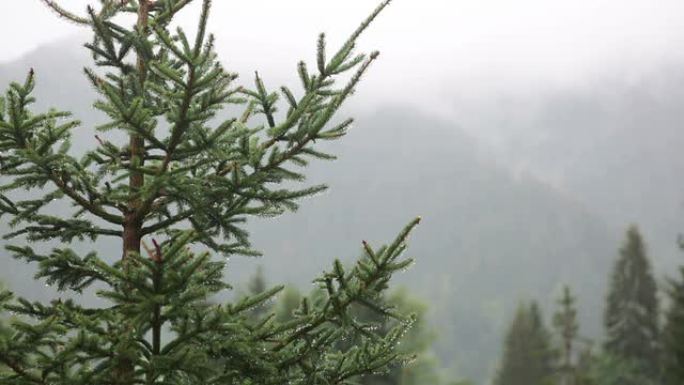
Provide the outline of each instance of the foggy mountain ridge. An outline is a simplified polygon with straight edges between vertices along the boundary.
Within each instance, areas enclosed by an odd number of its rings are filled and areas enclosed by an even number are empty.
[[[628,77],[614,75],[573,88],[561,88],[546,92],[527,104],[528,110],[523,113],[515,110],[524,104],[520,102],[508,109],[499,107],[495,118],[480,114],[473,123],[477,128],[498,139],[496,152],[499,162],[545,181],[582,203],[615,228],[625,229],[628,223],[637,223],[644,233],[658,272],[662,274],[681,261],[682,255],[676,244],[677,236],[684,231],[684,183],[680,177],[684,171],[684,159],[680,155],[684,140],[680,122],[684,119],[684,110],[680,107],[684,96],[684,73],[678,63],[669,63],[654,71]]]
[[[520,299],[540,299],[546,314],[550,314],[561,283],[571,284],[578,295],[583,332],[595,337],[600,334],[600,318],[607,272],[616,254],[625,224],[609,210],[601,210],[603,204],[635,211],[636,223],[657,222],[660,214],[644,219],[649,210],[662,214],[684,183],[673,179],[664,201],[644,200],[637,214],[633,202],[657,189],[668,175],[675,175],[679,166],[656,163],[662,174],[654,173],[650,162],[666,158],[641,155],[645,152],[658,155],[658,137],[648,138],[655,144],[644,147],[613,127],[598,142],[592,116],[601,117],[596,124],[604,128],[614,116],[593,105],[591,95],[559,95],[545,107],[529,113],[530,121],[509,120],[510,136],[519,131],[521,141],[505,155],[471,133],[475,129],[434,118],[408,106],[383,106],[371,113],[351,114],[357,121],[347,137],[329,146],[340,159],[334,162],[314,162],[307,170],[308,184],[327,183],[331,189],[320,196],[302,201],[300,210],[274,219],[254,219],[250,224],[254,246],[264,252],[264,259],[232,258],[229,265],[231,282],[244,282],[258,264],[263,263],[268,281],[309,285],[312,278],[338,257],[350,262],[359,252],[362,238],[375,244],[391,240],[412,217],[420,215],[425,219],[412,236],[408,251],[418,262],[397,279],[431,304],[433,324],[443,333],[437,348],[443,363],[460,375],[482,382],[494,370],[506,322]],[[95,141],[85,133],[99,118],[90,107],[94,94],[81,71],[88,58],[71,40],[49,45],[17,61],[0,65],[0,82],[4,89],[10,80],[22,81],[29,67],[36,68],[38,107],[52,106],[71,111],[84,122],[83,133],[75,134],[72,147],[76,150]],[[32,291],[49,295],[49,289],[26,278],[29,267],[1,258],[0,279],[22,294]],[[668,247],[662,236],[649,243],[655,251],[675,249],[674,238]],[[592,163],[610,166],[611,172],[588,178]],[[674,150],[684,135],[672,130],[666,151]],[[611,156],[610,161],[595,161],[605,152],[629,155],[629,157]],[[625,185],[641,187],[645,192],[629,196]],[[667,265],[659,253],[651,253],[659,267]],[[508,121],[504,115],[487,117],[499,123]],[[524,130],[529,130],[535,141],[525,142]],[[620,183],[611,190],[609,175]],[[636,102],[630,113],[637,116],[636,108],[644,102]],[[647,241],[654,231],[644,226]],[[660,183],[642,185],[656,176]],[[363,99],[363,82],[356,98]],[[647,122],[645,116],[630,127]],[[116,245],[106,244],[106,249],[116,249]],[[550,176],[561,174],[560,182]],[[634,168],[639,160],[647,164]]]

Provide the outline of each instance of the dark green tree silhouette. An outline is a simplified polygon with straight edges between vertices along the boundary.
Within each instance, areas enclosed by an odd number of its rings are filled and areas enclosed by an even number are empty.
[[[676,385],[684,383],[684,265],[678,269],[680,274],[678,279],[671,280],[671,284],[669,290],[670,305],[666,313],[666,322],[663,331],[662,341],[663,343],[663,365],[665,380],[668,385]]]
[[[578,350],[575,375],[576,385],[593,385],[597,382],[593,380],[592,371],[596,363],[596,356],[593,350],[594,341],[587,339],[583,339],[584,345]]]
[[[658,375],[659,371],[658,367],[659,359],[658,353],[659,329],[658,323],[659,313],[656,282],[653,276],[643,240],[636,226],[632,226],[627,230],[626,239],[619,252],[619,257],[614,266],[611,277],[604,319],[606,338],[604,345],[605,352],[610,355],[641,367],[643,371],[654,378]]]
[[[312,69],[302,61],[297,67],[302,86],[298,92],[284,87],[271,92],[258,74],[252,87],[236,84],[236,75],[225,70],[214,52],[214,39],[206,30],[211,0],[104,0],[81,15],[72,14],[52,0],[42,0],[60,16],[92,30],[94,37],[88,45],[95,66],[84,71],[100,97],[93,105],[109,119],[99,127],[94,148],[78,158],[70,148],[70,137],[80,123],[58,109],[39,113],[31,109],[36,74],[31,70],[23,84],[13,83],[0,103],[0,214],[8,217],[14,231],[5,236],[16,241],[7,248],[15,258],[38,264],[37,277],[67,292],[97,291],[103,306],[87,307],[72,300],[32,302],[3,291],[0,297],[0,309],[20,315],[10,323],[11,336],[0,335],[0,362],[11,370],[0,374],[2,385],[263,384],[343,384],[363,374],[382,370],[405,357],[396,345],[414,319],[385,308],[381,297],[392,275],[412,262],[402,257],[406,238],[418,220],[412,221],[391,244],[376,249],[365,243],[363,256],[348,270],[338,261],[316,281],[323,293],[316,301],[302,300],[292,321],[279,322],[270,317],[255,323],[248,318],[248,310],[265,302],[283,288],[279,286],[234,302],[212,304],[209,300],[230,287],[223,279],[225,256],[253,253],[243,224],[249,216],[273,216],[295,208],[299,199],[323,190],[324,186],[294,188],[304,178],[299,168],[311,160],[333,158],[319,149],[321,142],[343,137],[352,120],[332,121],[378,54],[354,54],[357,38],[390,2],[384,0],[338,49],[329,56],[324,35],[319,36],[316,65]],[[366,306],[398,321],[383,337],[369,336],[349,312],[352,305]],[[201,3],[196,36],[187,36],[181,28],[171,28],[174,17],[191,3]],[[97,250],[82,256],[69,246],[76,241],[96,241],[104,236],[120,240],[121,248],[114,251],[93,246]],[[71,202],[74,210],[56,215],[48,209],[55,199]],[[358,344],[342,353],[334,348],[339,341],[359,334]],[[35,246],[42,241],[59,241],[62,245],[47,253]]]
[[[505,339],[502,359],[494,383],[496,385],[539,385],[551,383],[554,371],[553,363],[555,359],[555,355],[551,346],[550,334],[544,325],[537,303],[532,302],[531,304],[520,304]]]
[[[263,272],[263,268],[260,264],[256,270],[254,274],[249,281],[247,285],[247,289],[249,294],[253,295],[257,295],[265,292],[268,288],[265,277]]]
[[[651,378],[651,376],[645,373],[641,364],[632,360],[619,357],[604,353],[593,357],[588,375],[584,383],[591,385],[658,385],[659,383]]]
[[[6,312],[0,309],[0,342],[8,340],[12,337],[12,330],[8,327],[8,323],[10,320],[10,315]],[[9,367],[4,364],[0,362],[0,379],[3,375],[7,375],[12,371]],[[3,284],[0,282],[0,292],[7,293]]]
[[[247,283],[246,287],[247,291],[244,295],[248,296],[258,296],[265,292],[269,289],[266,279],[263,272],[263,267],[259,264],[254,274]],[[248,313],[250,317],[258,321],[270,310],[268,303],[264,303],[249,310]]]
[[[558,356],[558,362],[555,366],[556,378],[555,384],[560,385],[592,385],[590,372],[595,360],[595,356],[592,351],[593,345],[593,341],[580,335],[579,331],[580,329],[577,317],[578,309],[577,311],[576,300],[569,286],[564,286],[562,294],[557,303],[559,307],[553,317],[553,324],[555,332],[556,340],[559,346],[557,350]]]
[[[561,346],[560,353],[560,365],[558,365],[558,385],[573,385],[577,384],[577,369],[575,361],[575,352],[579,328],[577,317],[577,312],[575,304],[576,300],[568,286],[564,286],[562,295],[558,302],[559,308],[553,317],[553,326],[560,341]]]
[[[293,286],[287,286],[280,295],[273,309],[276,319],[282,322],[289,321],[295,317],[295,313],[303,297],[299,290]]]

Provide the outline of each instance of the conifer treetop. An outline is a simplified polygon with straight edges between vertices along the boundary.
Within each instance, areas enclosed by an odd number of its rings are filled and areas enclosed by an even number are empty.
[[[304,175],[297,169],[314,159],[335,159],[332,155],[317,150],[317,141],[334,140],[344,136],[353,119],[331,123],[337,110],[353,91],[378,54],[354,54],[356,40],[390,1],[383,1],[328,60],[325,35],[319,36],[316,72],[312,73],[303,61],[297,67],[303,90],[296,92],[284,86],[277,92],[268,90],[264,79],[257,73],[253,88],[234,85],[237,75],[226,71],[215,56],[213,36],[206,31],[211,1],[203,1],[197,36],[190,40],[180,28],[173,32],[167,29],[169,20],[192,1],[102,1],[99,12],[90,6],[85,15],[74,15],[51,0],[44,1],[60,15],[93,29],[94,39],[85,46],[91,51],[97,70],[88,67],[84,71],[101,98],[93,105],[109,117],[109,121],[97,127],[98,147],[79,159],[70,154],[71,133],[81,123],[68,113],[54,110],[37,115],[29,110],[36,76],[32,70],[23,84],[13,84],[5,99],[2,124],[3,175],[21,176],[2,186],[0,191],[53,188],[44,200],[14,201],[3,195],[2,213],[11,214],[16,231],[6,237],[24,235],[31,241],[54,239],[70,242],[76,238],[125,237],[128,229],[135,228],[134,252],[140,252],[140,238],[191,226],[197,231],[200,241],[217,252],[254,254],[242,224],[247,216],[273,216],[298,207],[296,201],[327,188],[321,185],[297,189],[279,188],[284,182],[304,180]],[[53,199],[69,199],[76,208],[70,220],[37,213]],[[111,20],[120,13],[138,14],[142,8],[147,11],[132,28],[125,28]],[[130,136],[131,142],[119,142],[102,136],[110,131],[120,131]],[[244,107],[242,113],[226,119],[220,111],[235,105]],[[352,74],[346,84],[336,85],[336,80],[348,71]]]
[[[283,323],[268,313],[255,322],[249,309],[262,305],[283,289],[280,285],[229,303],[213,303],[216,295],[231,288],[222,278],[227,260],[216,255],[255,254],[243,224],[251,216],[272,216],[296,209],[298,200],[323,190],[326,186],[292,187],[305,179],[300,168],[312,160],[335,158],[319,149],[320,142],[342,138],[353,120],[335,121],[336,112],[354,91],[378,53],[355,54],[356,39],[390,2],[384,0],[336,51],[328,55],[325,34],[319,36],[316,66],[296,65],[302,88],[270,90],[261,74],[256,74],[252,88],[235,84],[237,75],[226,70],[214,54],[214,38],[206,29],[211,0],[105,1],[77,15],[53,0],[42,0],[60,16],[92,30],[93,38],[86,46],[94,61],[85,73],[99,97],[93,105],[108,118],[95,129],[96,147],[78,157],[71,152],[70,139],[75,130],[87,130],[67,112],[54,109],[41,113],[31,110],[36,76],[31,70],[23,83],[13,83],[0,103],[0,216],[6,216],[13,230],[4,237],[15,241],[6,247],[13,257],[38,265],[37,277],[63,291],[77,294],[90,290],[99,296],[102,306],[90,308],[71,299],[34,303],[5,290],[0,293],[0,310],[15,312],[10,334],[0,334],[0,362],[10,370],[0,372],[0,383],[9,385],[258,384],[347,384],[361,376],[409,359],[396,348],[413,319],[381,301],[392,276],[413,262],[403,256],[408,235],[421,219],[410,222],[391,244],[377,248],[362,242],[363,256],[349,269],[339,261],[314,281],[324,295],[302,299],[292,319]],[[191,39],[181,28],[169,29],[173,16],[192,3],[202,3],[197,32]],[[355,319],[349,308],[360,305],[399,322],[382,336],[375,333],[377,325]],[[97,241],[101,236],[121,239],[121,250],[99,250],[81,255],[69,246],[76,241]],[[72,212],[56,214],[48,208],[56,200],[71,202]],[[333,348],[352,336],[359,337],[356,345],[343,351]],[[41,241],[60,241],[62,245],[45,253]],[[135,24],[126,26],[116,15],[133,15]]]
[[[679,266],[678,276],[670,278],[667,292],[669,299],[669,306],[665,314],[665,323],[662,334],[663,354],[663,368],[665,384],[676,384],[684,381],[684,266]],[[680,237],[679,242],[680,249],[684,249],[684,238]]]
[[[494,381],[494,385],[543,384],[550,380],[553,373],[553,364],[554,356],[550,341],[550,336],[545,326],[537,302],[519,304],[514,318],[506,334],[501,362]]]
[[[619,256],[615,263],[611,277],[604,317],[604,324],[606,332],[606,339],[604,345],[606,352],[619,358],[633,361],[645,372],[654,377],[658,372],[659,351],[658,342],[660,337],[659,324],[659,307],[657,295],[657,286],[646,251],[646,246],[636,225],[631,225],[627,230],[624,242],[619,251]]]

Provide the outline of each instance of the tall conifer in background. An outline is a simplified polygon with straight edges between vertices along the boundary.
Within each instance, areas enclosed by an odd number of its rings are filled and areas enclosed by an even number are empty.
[[[502,360],[494,382],[495,385],[540,385],[547,384],[552,381],[554,354],[551,347],[550,334],[544,325],[537,303],[523,304],[519,306],[505,338]]]
[[[257,268],[254,274],[250,279],[247,284],[247,290],[249,294],[253,295],[257,295],[265,292],[268,288],[265,277],[263,272],[263,268],[260,264]]]
[[[585,383],[592,385],[662,385],[662,383],[653,379],[653,376],[645,373],[643,366],[634,361],[607,354],[600,354],[593,357],[588,377]]]
[[[258,74],[252,87],[235,85],[236,75],[225,70],[214,53],[214,38],[205,31],[212,1],[202,0],[198,31],[194,37],[169,27],[175,15],[196,0],[100,0],[99,8],[89,7],[82,16],[71,13],[52,0],[42,0],[62,17],[93,30],[94,38],[88,45],[96,67],[84,70],[100,97],[93,105],[109,117],[96,137],[98,145],[79,159],[70,152],[69,138],[79,125],[66,111],[31,111],[36,75],[31,70],[23,84],[13,84],[0,104],[0,170],[4,178],[0,190],[0,214],[8,216],[14,231],[6,236],[17,241],[7,248],[15,258],[38,264],[37,276],[61,290],[77,293],[95,289],[106,305],[92,309],[69,299],[47,303],[31,302],[5,291],[0,296],[0,310],[15,312],[10,335],[0,335],[0,362],[11,370],[0,372],[0,383],[9,385],[256,384],[342,384],[365,373],[376,372],[405,357],[395,347],[412,320],[384,305],[380,299],[392,275],[412,262],[401,257],[408,234],[419,220],[412,221],[389,246],[374,248],[364,243],[364,255],[348,270],[338,262],[317,280],[324,295],[302,299],[291,321],[279,322],[269,315],[259,322],[248,321],[248,312],[281,290],[280,286],[232,303],[212,304],[207,299],[229,287],[222,279],[226,261],[218,255],[254,254],[243,226],[246,217],[275,215],[296,208],[296,200],[323,190],[323,185],[294,190],[290,182],[304,179],[298,168],[312,159],[331,159],[318,149],[320,142],[340,138],[353,121],[332,122],[335,115],[378,54],[354,54],[357,38],[390,1],[384,0],[339,49],[329,56],[324,35],[319,36],[317,61],[313,70],[302,61],[297,67],[302,87],[298,92],[284,87],[272,92]],[[354,303],[398,320],[383,337],[368,332],[377,326],[354,319],[348,311]],[[68,246],[75,240],[94,240],[109,236],[121,240],[121,250],[99,250],[81,256]],[[47,207],[55,200],[71,201],[74,211],[56,216]],[[354,335],[359,343],[342,353],[332,347]],[[63,246],[43,253],[38,242],[60,240]],[[226,118],[225,107],[242,106],[242,114]],[[346,82],[338,84],[339,76],[349,73]]]
[[[672,280],[669,293],[670,303],[669,307],[666,313],[666,323],[663,332],[662,340],[663,342],[663,366],[666,384],[671,385],[675,385],[684,384],[684,266],[679,268],[680,277],[676,280]]]
[[[247,283],[246,287],[247,291],[246,295],[251,296],[257,296],[265,292],[269,289],[263,272],[263,268],[260,264],[256,270],[254,274]],[[262,316],[270,310],[267,306],[262,305],[253,308],[249,310],[248,314],[257,320],[260,320]]]
[[[575,359],[575,345],[577,341],[579,327],[577,319],[577,311],[575,305],[575,298],[572,294],[568,286],[564,286],[562,296],[558,302],[560,307],[553,317],[553,325],[561,343],[560,356],[560,364],[558,368],[559,385],[575,385],[577,382],[576,366],[573,360]]]
[[[302,299],[302,295],[296,287],[290,285],[285,287],[283,291],[280,295],[277,302],[273,307],[273,311],[276,319],[282,322],[286,322],[292,319]]]
[[[605,352],[618,358],[627,360],[639,366],[644,372],[653,377],[658,376],[658,344],[659,338],[657,289],[655,280],[653,276],[643,240],[636,226],[632,226],[627,230],[626,238],[619,252],[619,257],[614,266],[612,273],[605,312],[604,321],[606,337],[604,348]]]

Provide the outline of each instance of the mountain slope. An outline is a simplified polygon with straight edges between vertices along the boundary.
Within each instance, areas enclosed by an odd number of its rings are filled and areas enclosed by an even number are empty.
[[[681,261],[681,252],[676,244],[677,236],[684,231],[684,159],[680,152],[684,145],[684,131],[680,128],[684,117],[684,73],[680,62],[666,63],[648,72],[606,73],[591,81],[548,90],[533,96],[507,96],[516,103],[492,103],[479,106],[495,112],[489,116],[484,114],[470,120],[469,130],[485,132],[497,138],[500,150],[496,154],[513,168],[525,170],[577,199],[615,228],[624,230],[631,222],[639,224],[650,248],[656,270],[661,277]]]

